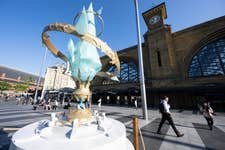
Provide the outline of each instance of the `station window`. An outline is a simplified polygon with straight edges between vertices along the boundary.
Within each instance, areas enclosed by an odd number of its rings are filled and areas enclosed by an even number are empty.
[[[160,51],[157,51],[157,55],[158,65],[160,68],[162,66],[161,55]]]
[[[201,48],[193,57],[188,69],[188,77],[193,77],[210,76],[221,75],[225,75],[225,37],[210,43]]]
[[[120,83],[134,82],[138,82],[139,81],[139,77],[138,68],[133,62],[126,62],[122,61],[120,62],[121,66],[121,70],[119,75],[118,73],[118,76],[117,76],[120,81]],[[109,72],[113,73],[117,70],[115,65],[113,65],[113,66],[109,68],[107,72]],[[105,80],[101,83],[104,84],[112,84],[115,82],[111,81]]]

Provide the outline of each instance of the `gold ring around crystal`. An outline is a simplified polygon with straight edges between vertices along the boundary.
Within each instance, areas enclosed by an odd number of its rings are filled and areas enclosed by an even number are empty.
[[[85,11],[88,13],[93,13],[96,17],[97,15],[97,19],[98,17],[101,22],[101,32],[98,34],[97,35],[98,38],[104,31],[104,22],[102,18],[99,13],[98,13],[94,11]],[[77,12],[76,16],[75,16],[73,21],[73,25],[75,25],[75,22],[78,17],[82,14],[82,11],[78,13]]]
[[[42,33],[42,43],[56,56],[60,58],[66,62],[67,61],[67,57],[54,46],[50,40],[48,35],[47,32],[50,31],[57,31],[66,33],[79,37],[80,39],[88,42],[101,50],[111,59],[110,63],[116,65],[118,72],[120,71],[120,62],[118,57],[117,52],[113,51],[107,44],[95,36],[94,36],[90,34],[84,34],[84,35],[77,32],[76,28],[73,25],[61,23],[52,23],[54,24],[50,24],[45,27]]]

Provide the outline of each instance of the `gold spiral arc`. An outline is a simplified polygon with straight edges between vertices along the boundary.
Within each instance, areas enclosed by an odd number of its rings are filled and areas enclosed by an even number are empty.
[[[66,62],[68,60],[66,56],[62,53],[52,44],[47,33],[49,31],[57,31],[66,33],[79,37],[80,39],[88,42],[101,50],[111,59],[110,63],[116,65],[118,72],[120,72],[120,62],[118,57],[117,52],[113,51],[107,44],[95,36],[94,36],[90,34],[85,34],[83,35],[78,33],[73,25],[61,23],[52,23],[54,24],[50,24],[45,27],[42,33],[42,42],[55,56],[60,58],[64,61]]]

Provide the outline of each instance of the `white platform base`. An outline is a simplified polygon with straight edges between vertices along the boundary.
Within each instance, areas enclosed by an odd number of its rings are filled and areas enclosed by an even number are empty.
[[[126,129],[124,125],[120,122],[113,119],[106,118],[108,119],[103,122],[106,128],[105,132],[98,129],[97,123],[93,122],[89,125],[83,125],[78,128],[73,138],[69,138],[72,130],[72,127],[68,125],[61,127],[63,126],[44,127],[39,133],[35,132],[35,130],[40,123],[41,122],[37,122],[24,127],[18,131],[13,135],[10,150],[73,150],[130,150],[134,150],[133,146],[130,141],[126,137]]]

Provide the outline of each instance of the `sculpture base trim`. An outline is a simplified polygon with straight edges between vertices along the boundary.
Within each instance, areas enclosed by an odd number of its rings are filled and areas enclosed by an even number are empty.
[[[106,130],[105,132],[97,129],[99,125],[93,122],[89,125],[81,125],[76,131],[73,137],[71,139],[70,136],[72,131],[72,127],[70,125],[45,127],[46,128],[41,129],[39,133],[34,132],[37,127],[41,121],[26,126],[22,128],[15,133],[12,138],[12,142],[9,150],[22,150],[20,149],[27,150],[60,150],[64,149],[67,150],[71,150],[75,148],[81,150],[113,150],[117,149],[122,150],[134,150],[133,146],[126,136],[126,129],[124,125],[120,122],[109,118],[105,118],[103,122],[104,126]]]
[[[74,119],[78,119],[80,125],[81,124],[89,124],[92,120],[92,113],[91,109],[70,109],[68,114],[67,117],[69,122],[72,123]]]

